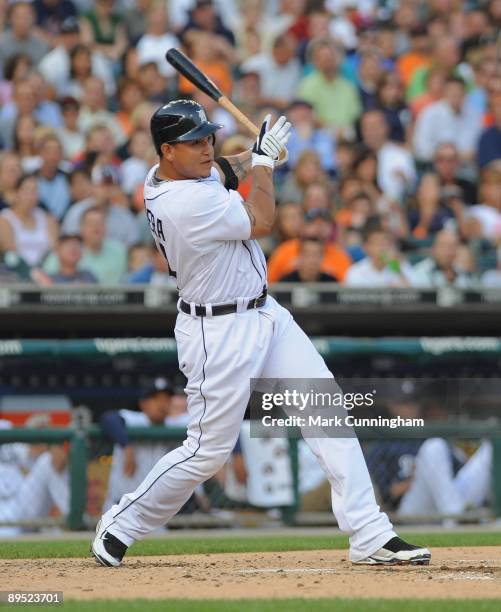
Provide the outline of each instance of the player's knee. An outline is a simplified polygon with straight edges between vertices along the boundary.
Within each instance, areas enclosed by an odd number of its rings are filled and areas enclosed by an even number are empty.
[[[223,448],[215,450],[212,452],[201,453],[199,457],[201,469],[206,477],[208,478],[212,476],[221,469],[228,459],[231,451]]]
[[[447,442],[442,438],[429,438],[422,444],[419,450],[417,459],[421,461],[433,462],[438,461],[442,461],[449,456],[449,452]]]

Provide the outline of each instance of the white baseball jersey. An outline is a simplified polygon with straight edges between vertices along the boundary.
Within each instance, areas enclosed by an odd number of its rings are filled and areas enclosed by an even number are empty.
[[[167,258],[170,269],[176,273],[179,294],[185,301],[200,304],[217,304],[235,302],[240,298],[253,298],[260,295],[266,283],[266,261],[263,253],[256,240],[250,240],[251,228],[249,217],[242,204],[243,200],[238,192],[225,189],[218,172],[213,166],[209,178],[170,181],[156,179],[155,172],[159,165],[155,165],[148,173],[145,183],[145,206],[150,228],[158,248]]]

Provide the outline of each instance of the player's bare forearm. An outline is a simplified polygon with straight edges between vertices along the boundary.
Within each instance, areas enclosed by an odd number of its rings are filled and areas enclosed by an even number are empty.
[[[250,173],[252,168],[251,164],[252,156],[252,152],[253,151],[249,150],[242,153],[236,155],[228,156],[223,156],[228,162],[232,168],[239,181],[245,180]]]
[[[275,219],[275,197],[272,172],[272,169],[266,166],[256,165],[252,170],[252,175],[253,181],[251,191],[247,200],[243,203],[251,222],[251,238],[257,238],[266,236],[271,233]]]

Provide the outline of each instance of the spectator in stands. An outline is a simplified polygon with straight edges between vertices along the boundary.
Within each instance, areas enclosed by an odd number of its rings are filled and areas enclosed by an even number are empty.
[[[30,70],[32,63],[30,57],[22,53],[11,55],[5,64],[3,77],[0,81],[0,105],[3,106],[12,102],[14,98],[14,92],[15,84],[24,78]]]
[[[474,77],[474,84],[472,88],[468,93],[466,97],[466,104],[478,113],[483,116],[488,112],[488,90],[491,79],[496,78],[498,70],[497,61],[493,58],[489,58],[483,49],[477,48],[468,55],[472,57],[469,62],[473,71]]]
[[[0,211],[5,208],[11,207],[15,202],[16,186],[22,174],[22,169],[19,157],[15,152],[7,150],[0,153]]]
[[[295,97],[301,76],[301,65],[296,55],[296,39],[291,33],[284,33],[276,37],[270,53],[263,52],[256,56],[248,58],[242,65],[242,71],[247,72],[256,72],[259,76],[261,104],[270,105],[283,110]]]
[[[90,270],[101,285],[114,285],[119,284],[126,272],[126,248],[122,243],[106,237],[106,219],[104,210],[96,206],[89,208],[81,215],[80,234],[82,238],[84,249],[83,256],[80,262],[80,268]]]
[[[317,153],[323,169],[329,173],[333,173],[336,167],[336,163],[335,140],[332,134],[327,130],[316,127],[315,118],[312,105],[308,101],[298,99],[292,102],[287,109],[287,117],[292,124],[291,135],[287,146],[289,153],[288,165],[293,169],[298,162],[300,155],[306,150],[311,150]]]
[[[0,140],[4,148],[12,148],[14,143],[14,129],[17,118],[26,115],[31,115],[35,112],[36,102],[33,88],[26,76],[16,83],[14,89],[14,98],[11,102],[0,108]]]
[[[189,17],[187,22],[181,32],[180,37],[183,43],[186,43],[186,38],[188,34],[193,34],[197,36],[204,33],[210,33],[221,39],[221,43],[225,43],[228,47],[232,47],[235,43],[235,38],[233,32],[227,28],[218,14],[212,0],[196,0],[192,9],[189,13]]]
[[[304,215],[301,206],[293,202],[283,202],[278,207],[276,221],[276,227],[275,232],[278,243],[284,242],[288,240],[299,238],[303,224]]]
[[[467,231],[468,238],[472,239],[477,238],[483,238],[495,245],[499,244],[501,240],[501,161],[494,161],[482,173],[479,190],[480,203],[469,208],[468,210]]]
[[[87,209],[97,206],[101,208],[106,218],[106,237],[121,242],[126,247],[138,241],[139,235],[136,219],[128,207],[123,205],[124,195],[119,186],[117,172],[111,165],[96,166],[93,172],[93,199],[86,199],[71,206],[63,222],[63,232],[68,233],[77,233],[83,215]]]
[[[33,116],[29,113],[24,115],[19,115],[16,120],[14,125],[13,142],[13,149],[19,156],[23,172],[28,173],[36,171],[40,165],[40,159],[36,143],[37,132],[40,127]]]
[[[66,218],[69,217],[71,208],[77,205],[81,202],[87,202],[92,205],[94,202],[94,187],[91,180],[89,172],[84,167],[78,167],[73,170],[69,176],[71,197],[71,205],[63,221],[61,231],[64,233],[70,233],[66,231]]]
[[[456,147],[453,143],[443,143],[436,148],[434,156],[434,161],[433,174],[439,182],[440,189],[443,191],[451,188],[455,188],[459,189],[462,201],[469,205],[476,203],[477,199],[475,185],[469,180],[461,176],[460,171],[460,158],[459,153]]]
[[[447,142],[454,143],[462,161],[469,162],[473,160],[481,130],[481,116],[465,104],[465,83],[460,77],[449,77],[445,84],[444,95],[443,99],[430,105],[422,111],[416,122],[413,143],[413,149],[418,160],[422,162],[431,162],[438,145]]]
[[[377,91],[379,82],[382,76],[381,57],[379,51],[371,49],[361,54],[357,77],[358,81],[358,91],[363,110],[368,110],[377,106]]]
[[[74,49],[78,46],[80,38],[80,28],[78,20],[75,16],[68,16],[61,24],[59,33],[55,40],[54,48],[45,55],[41,60],[39,65],[39,69],[44,78],[53,88],[58,95],[61,95],[70,78],[70,55]]]
[[[299,282],[303,283],[320,282],[338,282],[335,277],[322,271],[322,263],[325,256],[325,243],[321,240],[307,237],[300,240],[300,244],[299,253],[296,266],[296,270],[282,277],[279,282]]]
[[[360,257],[359,257],[363,242],[363,231],[368,219],[375,214],[374,205],[369,195],[363,191],[358,191],[346,201],[345,206],[337,212],[335,219],[340,241],[347,249],[354,260],[358,260],[366,255],[362,252]]]
[[[12,251],[16,253],[31,267],[39,265],[48,251],[54,246],[58,233],[58,224],[54,218],[38,206],[39,198],[37,179],[34,175],[23,175],[17,183],[14,201],[11,207],[3,210],[0,214],[0,252]]]
[[[8,19],[10,27],[0,34],[0,73],[3,74],[5,62],[14,54],[23,53],[30,57],[33,64],[37,64],[48,50],[48,45],[37,35],[33,31],[35,16],[34,10],[32,4],[27,0],[23,0],[10,4],[8,11]]]
[[[151,261],[142,267],[129,274],[124,281],[128,284],[148,284],[158,286],[168,286],[176,289],[176,280],[170,273],[167,261],[154,244],[150,245],[151,253]]]
[[[121,169],[123,178],[122,183],[122,188],[129,197],[134,193],[138,186],[144,184],[144,179],[149,169],[156,160],[154,151],[151,144],[151,136],[146,130],[138,129],[132,133],[128,148],[130,155],[123,163]]]
[[[131,116],[136,108],[146,99],[138,81],[131,79],[127,77],[123,77],[119,82],[118,87],[118,97],[119,109],[115,115],[120,124],[123,131],[127,137],[130,137],[133,130],[133,126]]]
[[[106,238],[106,221],[105,212],[100,206],[92,206],[85,209],[80,220],[80,227],[77,233],[81,236],[83,245],[83,254],[78,265],[78,269],[89,270],[101,285],[115,285],[120,283],[126,273],[127,265],[126,247],[122,243],[112,239]],[[57,256],[53,251],[45,260],[43,266],[44,272],[49,275],[54,274],[59,270],[59,264]],[[63,233],[71,233],[63,229]]]
[[[411,114],[405,103],[403,88],[400,80],[397,74],[393,72],[384,72],[378,83],[375,106],[384,112],[389,129],[388,136],[389,140],[401,143],[407,143],[411,125]]]
[[[28,79],[32,87],[35,100],[35,109],[34,114],[38,122],[46,127],[55,128],[60,128],[63,124],[62,117],[59,105],[50,98],[50,94],[48,86],[40,72],[34,70],[30,70],[26,78]]]
[[[41,160],[41,166],[37,172],[39,196],[41,202],[50,213],[60,221],[64,215],[70,203],[71,196],[68,175],[61,167],[63,157],[61,144],[57,135],[53,134],[48,134],[39,141],[38,145],[38,149]]]
[[[186,33],[184,37],[184,43],[187,48],[190,57],[202,70],[206,74],[211,78],[225,95],[231,95],[233,81],[230,66],[230,58],[233,52],[231,47],[221,38],[209,32],[191,30]],[[184,77],[180,77],[178,84],[178,89],[183,96],[191,96],[197,88],[189,80]]]
[[[80,105],[77,99],[73,97],[67,96],[60,100],[60,106],[63,119],[63,127],[59,128],[56,132],[62,146],[64,159],[73,160],[82,154],[85,148],[85,140],[82,134],[78,128],[78,121]]]
[[[111,63],[118,62],[124,52],[127,45],[127,41],[124,27],[121,16],[115,9],[115,0],[96,0],[94,6],[84,14],[84,18],[81,21],[81,31],[82,41],[93,49],[106,57]]]
[[[434,240],[430,256],[413,266],[413,285],[418,287],[429,288],[436,288],[451,285],[464,289],[474,287],[478,282],[474,275],[459,266],[459,257],[460,241],[456,232],[446,229],[437,232]]]
[[[403,287],[412,285],[412,267],[403,259],[396,246],[393,238],[383,226],[378,217],[370,217],[364,229],[364,237],[363,246],[367,257],[351,265],[346,274],[344,281],[345,285],[351,287]]]
[[[133,4],[126,7],[123,16],[123,22],[128,42],[134,46],[129,48],[135,48],[139,39],[143,36],[146,31],[147,23],[147,18],[148,12],[153,4],[154,0],[138,0]]]
[[[430,63],[430,41],[425,27],[421,25],[415,25],[410,31],[409,42],[410,46],[408,50],[400,55],[396,63],[397,69],[400,77],[405,87],[409,86],[414,76],[415,72],[419,69],[427,68]]]
[[[309,150],[305,150],[299,156],[292,172],[287,178],[283,186],[280,190],[280,198],[283,200],[300,203],[304,197],[304,192],[307,186],[313,182],[323,182],[326,178],[318,155],[315,151]]]
[[[137,80],[140,85],[145,97],[147,101],[155,103],[155,109],[160,104],[165,103],[174,97],[171,91],[170,92],[168,79],[161,74],[159,70],[156,62],[147,62],[140,65]],[[185,94],[189,97],[189,94]]]
[[[77,10],[72,0],[35,0],[34,5],[36,13],[36,21],[37,31],[44,32],[47,43],[50,45],[54,38],[63,31],[65,21],[70,18],[77,19]]]
[[[439,67],[448,77],[449,75],[461,77],[458,67],[460,59],[459,48],[457,42],[453,36],[446,35],[438,37],[434,42],[432,52],[430,57],[432,61],[427,65],[417,68],[414,73],[407,89],[407,99],[411,102],[426,91],[426,83],[429,71]]]
[[[169,31],[167,15],[167,6],[165,2],[157,0],[151,4],[146,15],[147,25],[146,31],[137,42],[138,58],[139,64],[155,61],[160,72],[165,77],[173,77],[176,73],[175,69],[165,60],[165,51],[173,47],[179,47],[179,42],[176,36]]]
[[[388,140],[389,128],[383,110],[371,110],[362,115],[360,125],[363,144],[376,154],[378,164],[377,181],[384,195],[390,199],[400,202],[413,187],[416,179],[415,165],[411,154],[401,146]]]
[[[490,108],[491,106],[494,121],[493,125],[485,130],[481,135],[479,140],[477,152],[477,162],[480,169],[484,169],[492,162],[501,159],[501,91],[491,94],[490,99]]]
[[[349,255],[339,246],[332,241],[334,225],[329,211],[321,210],[313,210],[304,215],[304,224],[302,229],[301,238],[313,237],[326,243],[324,257],[321,270],[342,282],[351,263]],[[270,283],[277,282],[282,278],[296,269],[300,250],[300,238],[288,240],[279,245],[272,254],[268,262],[268,279]]]
[[[59,265],[58,271],[49,276],[51,284],[93,284],[97,282],[96,277],[90,271],[78,267],[82,256],[82,239],[80,235],[62,234],[59,238],[55,250]]]
[[[301,80],[298,91],[299,96],[312,104],[318,119],[325,127],[335,129],[338,136],[350,136],[354,124],[361,112],[361,104],[358,93],[352,84],[339,74],[339,70],[342,59],[341,52],[331,39],[319,39],[311,42],[308,50],[308,54],[314,64],[315,70]]]
[[[107,110],[106,106],[107,102],[105,89],[103,81],[99,78],[94,76],[90,76],[85,80],[82,101],[82,106],[80,112],[78,125],[84,134],[88,133],[93,126],[100,124],[106,125],[112,131],[117,146],[120,146],[126,142],[126,137],[119,122],[113,113]]]
[[[496,259],[497,261],[497,265],[496,269],[487,270],[481,277],[481,283],[483,286],[501,288],[501,244],[497,249],[497,255]]]
[[[169,441],[144,441],[130,442],[126,427],[146,427],[167,425],[173,390],[169,380],[159,378],[143,389],[138,403],[139,411],[126,410],[108,411],[102,415],[100,421],[102,429],[114,444],[112,467],[109,478],[107,495],[102,510],[106,510],[119,501],[122,495],[138,486],[156,462],[172,448],[173,442]],[[187,424],[187,413],[185,413],[185,424]]]
[[[440,67],[434,67],[428,71],[425,83],[425,91],[410,102],[409,107],[415,119],[421,114],[423,110],[432,104],[442,99],[444,95],[445,85],[448,75],[446,71]]]
[[[142,269],[147,266],[152,264],[152,245],[141,243],[135,243],[129,247],[127,259],[127,273],[129,275]]]

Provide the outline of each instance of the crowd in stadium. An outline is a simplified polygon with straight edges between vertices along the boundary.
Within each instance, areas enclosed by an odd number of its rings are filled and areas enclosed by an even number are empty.
[[[269,282],[339,282],[349,286],[501,286],[501,0],[154,0],[0,0],[0,282],[31,282],[47,287],[62,283],[146,283],[176,285],[161,254],[156,252],[143,211],[143,180],[149,167],[157,161],[149,133],[149,119],[158,106],[176,98],[193,98],[205,106],[211,119],[223,124],[215,142],[218,155],[233,155],[252,146],[252,138],[228,113],[173,70],[164,58],[167,48],[179,47],[258,125],[266,113],[286,114],[293,126],[287,163],[276,169],[277,221],[273,235],[261,241],[269,262]],[[238,186],[243,197],[249,194],[249,178]]]

